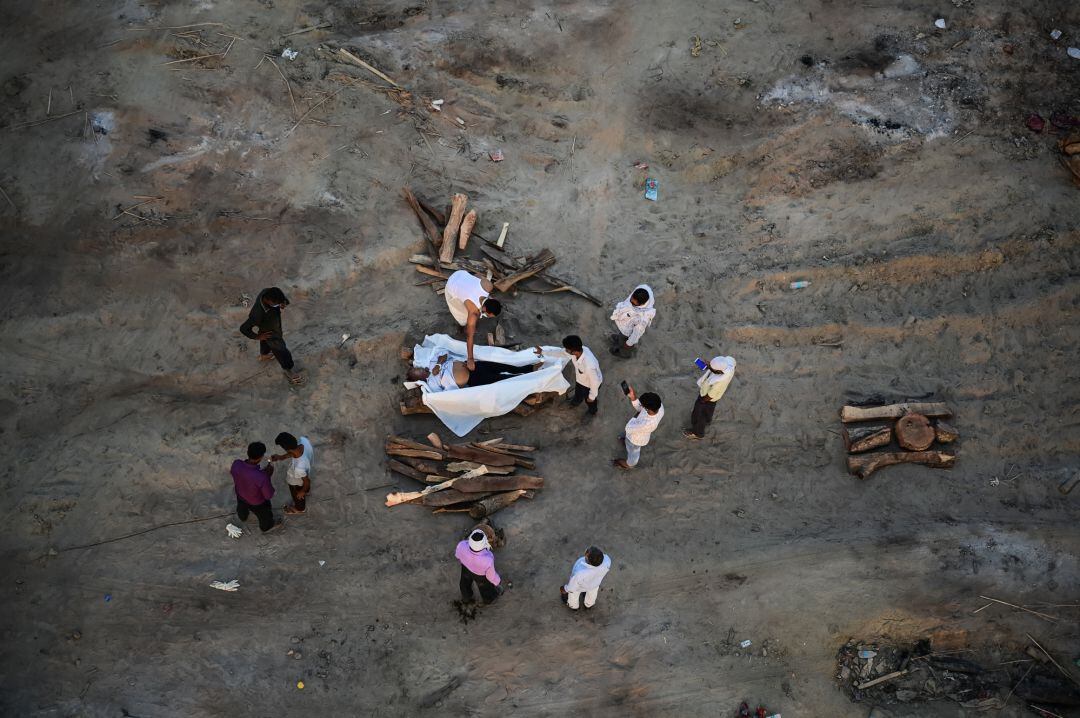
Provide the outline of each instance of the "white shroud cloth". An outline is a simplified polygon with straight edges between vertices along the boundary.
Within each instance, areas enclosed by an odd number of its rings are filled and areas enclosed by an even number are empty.
[[[520,351],[512,351],[498,347],[475,345],[474,360],[496,362],[516,366],[524,366],[543,361],[544,366],[535,371],[510,377],[488,385],[435,392],[429,391],[422,385],[423,395],[422,400],[455,435],[464,436],[484,419],[509,413],[530,394],[542,392],[564,393],[571,387],[563,376],[563,369],[570,359],[559,347],[543,347],[545,354],[540,359],[531,348]],[[428,368],[439,355],[448,354],[450,360],[466,361],[466,343],[442,334],[426,336],[423,343],[414,347],[413,366]]]

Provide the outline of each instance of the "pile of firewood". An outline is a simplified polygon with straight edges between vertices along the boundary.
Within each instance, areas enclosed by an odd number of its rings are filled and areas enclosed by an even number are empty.
[[[491,280],[497,291],[507,292],[514,288],[539,293],[571,292],[602,307],[602,302],[594,296],[551,274],[548,270],[556,261],[554,254],[546,248],[527,256],[514,256],[503,250],[510,223],[504,223],[499,238],[493,243],[476,232],[477,214],[475,209],[465,210],[468,200],[465,194],[454,194],[450,205],[445,212],[418,197],[407,187],[402,189],[402,194],[420,222],[428,253],[413,255],[410,260],[418,272],[427,275],[417,286],[431,286],[438,294],[443,294],[446,280],[453,271],[464,270]],[[463,255],[472,237],[480,241],[478,247],[482,257],[470,258]],[[540,290],[516,285],[534,278],[542,281],[551,288]]]
[[[389,507],[407,503],[434,508],[434,513],[467,512],[473,519],[483,519],[523,498],[532,498],[535,490],[543,488],[544,480],[536,476],[515,474],[517,468],[533,471],[536,463],[527,455],[535,451],[535,447],[506,443],[501,438],[466,444],[444,444],[436,433],[427,435],[427,444],[397,436],[388,436],[385,446],[389,470],[426,485],[421,491],[388,493],[385,504]]]
[[[848,457],[848,471],[863,480],[880,468],[903,463],[918,463],[934,468],[951,468],[955,460],[955,455],[936,450],[929,450],[934,443],[949,444],[958,440],[958,431],[942,420],[953,415],[948,407],[939,401],[918,403],[905,403],[871,407],[844,406],[841,411],[841,419],[844,424],[862,424],[856,427],[843,426],[842,436],[846,450],[853,455]],[[879,448],[890,447],[894,439],[902,451],[889,450],[868,454],[863,453]]]

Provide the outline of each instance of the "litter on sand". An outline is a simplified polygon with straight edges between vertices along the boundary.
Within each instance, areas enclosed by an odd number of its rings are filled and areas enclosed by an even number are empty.
[[[939,29],[946,29],[946,22],[943,18],[939,18],[934,22],[935,27]]]
[[[658,201],[658,181],[653,178],[647,178],[646,181],[644,197],[648,200],[653,201]]]
[[[504,155],[501,149],[497,149],[489,153],[490,160],[494,162],[500,162],[504,160]]]
[[[233,592],[237,591],[239,587],[239,581],[234,579],[227,582],[215,581],[211,582],[210,586],[216,589],[224,591]]]
[[[243,532],[242,528],[238,527],[231,523],[229,523],[226,528],[226,530],[229,536],[234,539],[238,539],[242,536]]]
[[[1067,50],[1067,54],[1071,57],[1075,59],[1080,59],[1080,48],[1074,47],[1068,47]]]
[[[293,50],[290,48],[285,48],[282,53],[282,57],[288,60],[293,60],[298,56],[299,52],[298,50]]]

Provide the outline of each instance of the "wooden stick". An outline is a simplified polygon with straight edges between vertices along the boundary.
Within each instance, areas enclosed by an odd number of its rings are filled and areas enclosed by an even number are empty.
[[[499,437],[494,439],[487,440],[480,442],[472,442],[474,446],[485,448],[492,445],[501,443],[503,438]]]
[[[486,471],[486,467],[480,467],[480,468],[466,473],[452,479],[428,487],[419,492],[397,492],[388,494],[385,503],[386,507],[390,507],[418,499],[434,492],[449,488],[459,481],[483,475]]]
[[[861,690],[889,681],[907,674],[907,670],[893,672],[867,682],[857,684],[857,688]]]
[[[537,447],[522,445],[510,444],[501,441],[497,443],[498,448],[513,451],[531,452],[536,451]]]
[[[118,214],[112,219],[114,220],[118,219],[124,214],[130,213],[130,211],[136,208],[152,202],[157,201],[164,199],[164,197],[154,197],[146,200],[137,204],[124,209]]]
[[[443,450],[443,443],[441,439],[437,433],[433,432],[427,435],[428,441],[439,450]]]
[[[495,288],[501,292],[506,292],[517,283],[524,280],[545,270],[555,263],[556,259],[549,249],[544,249],[529,261],[528,265],[515,273],[503,278],[495,284]]]
[[[448,279],[449,276],[440,271],[432,268],[420,265],[414,265],[414,269],[418,272],[444,280]]]
[[[470,209],[462,221],[459,234],[458,243],[458,250],[465,250],[468,240],[477,221],[477,213],[475,209]]]
[[[408,448],[425,451],[440,451],[430,446],[402,437],[394,435],[389,435],[386,439],[386,446],[396,445]]]
[[[499,236],[495,244],[498,248],[502,248],[506,239],[509,227],[509,222],[504,222]]]
[[[908,413],[915,413],[931,417],[951,416],[952,412],[945,403],[937,402],[926,403],[912,402],[873,407],[864,407],[844,406],[841,411],[841,419],[843,423],[887,419],[897,419]]]
[[[286,85],[292,108],[292,115],[295,119],[298,113],[297,107],[291,87],[290,83],[276,62],[268,55],[264,55],[264,59],[268,60],[276,69]]]
[[[17,213],[18,208],[3,189],[4,188],[0,187],[0,193],[3,197]]]
[[[328,22],[318,25],[311,26],[293,31],[282,36],[283,37],[289,37],[333,26]]]
[[[338,53],[349,61],[369,71],[396,88],[401,88],[398,84],[379,70],[350,52],[343,48],[339,48]]]
[[[984,595],[979,595],[980,598],[1030,613],[1052,622],[1056,622],[1058,618],[1026,608]]]
[[[11,125],[2,129],[7,130],[22,129],[28,127],[36,126],[68,117],[77,114],[85,113],[83,110],[76,110],[64,114],[46,118],[42,120],[28,122],[16,125]]]
[[[282,137],[288,137],[312,111],[334,97],[345,89],[351,86],[351,85],[346,85],[321,100],[310,107]]]
[[[443,231],[442,242],[440,248],[440,261],[449,262],[453,260],[457,237],[465,211],[466,204],[468,199],[465,194],[457,193],[453,195],[451,213]]]
[[[439,259],[436,251],[442,242],[442,237],[426,212],[422,209],[422,205],[418,199],[408,187],[402,187],[402,194],[419,221],[429,244],[429,251],[432,256],[432,266]],[[422,255],[415,255],[409,260],[411,261]]]
[[[1057,667],[1059,671],[1074,683],[1080,686],[1080,683],[1057,662],[1049,652],[1045,649],[1029,634],[1025,634],[1040,651]]]

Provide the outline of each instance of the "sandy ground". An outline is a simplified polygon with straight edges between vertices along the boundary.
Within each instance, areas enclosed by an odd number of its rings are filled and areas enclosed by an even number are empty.
[[[1,8],[0,122],[2,385],[4,531],[0,711],[7,716],[538,715],[730,716],[743,699],[793,718],[868,715],[835,686],[836,649],[849,639],[937,637],[935,646],[1018,660],[1029,632],[1077,674],[1078,609],[1057,607],[1058,623],[982,604],[980,592],[1018,603],[1077,604],[1079,497],[1059,495],[1057,483],[1078,467],[1080,194],[1056,159],[1055,137],[1024,128],[1029,112],[1078,114],[1078,63],[1047,35],[1056,26],[1076,45],[1080,14],[1074,4],[1050,1],[630,3],[476,3],[122,2],[15,2]],[[391,483],[380,448],[387,431],[419,436],[439,427],[432,417],[401,417],[396,410],[402,340],[450,327],[445,306],[405,262],[421,246],[417,224],[397,192],[405,184],[432,199],[468,192],[487,236],[511,221],[508,247],[523,253],[551,247],[558,272],[605,299],[604,309],[570,296],[509,295],[505,325],[519,341],[554,343],[573,330],[598,349],[606,376],[598,422],[586,427],[565,408],[486,422],[474,435],[536,444],[545,491],[495,517],[509,538],[497,561],[514,588],[468,625],[458,621],[453,547],[468,519],[380,503]],[[950,402],[963,438],[954,471],[895,466],[862,483],[846,475],[836,410],[847,401],[931,396]],[[269,442],[282,429],[310,436],[316,445],[315,504],[280,535],[227,539],[224,517],[177,525],[84,549],[84,545],[232,510],[228,465],[251,439]],[[239,333],[244,297],[273,284],[291,295],[285,332],[310,381],[294,391]],[[630,413],[617,387],[621,379],[663,394],[668,415],[632,477],[610,470],[615,437]],[[657,289],[659,314],[635,361],[619,363],[602,352],[611,305],[643,279]],[[694,394],[692,359],[714,352],[735,355],[740,367],[705,443],[680,438]],[[572,615],[556,599],[572,561],[591,542],[615,557],[597,608]],[[361,69],[334,62],[318,48],[351,47],[415,94],[405,107]],[[895,718],[965,714],[948,702],[889,706]],[[639,161],[659,180],[659,203],[641,199]],[[207,585],[234,577],[242,589],[229,595]],[[1015,696],[1000,716],[1030,715]],[[446,100],[442,115],[426,111],[421,98]],[[282,34],[325,22],[333,27],[283,38]]]

